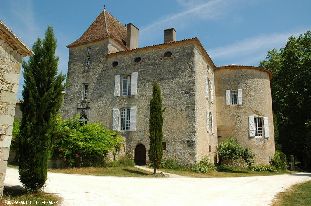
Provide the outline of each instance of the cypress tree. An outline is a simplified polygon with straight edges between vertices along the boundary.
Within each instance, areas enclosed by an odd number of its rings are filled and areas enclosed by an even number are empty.
[[[162,130],[163,122],[162,112],[163,114],[162,106],[162,102],[160,86],[156,83],[154,83],[153,86],[153,94],[152,98],[150,102],[150,115],[149,124],[150,142],[149,159],[151,162],[154,169],[154,174],[156,174],[156,169],[159,168],[162,159],[163,151],[162,144],[163,134]]]
[[[21,104],[22,118],[20,129],[20,134],[18,139],[19,151],[19,173],[20,179],[26,189],[30,191],[38,191],[43,187],[47,178],[47,164],[51,143],[51,131],[55,122],[54,119],[59,110],[62,103],[62,96],[64,76],[57,73],[58,61],[58,57],[55,56],[56,46],[56,39],[55,39],[52,27],[48,27],[43,40],[39,39],[34,43],[33,48],[34,55],[29,58],[28,62],[23,62],[25,84],[23,88],[23,103]]]

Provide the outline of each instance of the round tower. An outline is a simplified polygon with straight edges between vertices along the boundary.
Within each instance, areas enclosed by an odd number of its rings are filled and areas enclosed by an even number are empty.
[[[220,142],[230,137],[236,138],[241,145],[250,149],[255,155],[255,164],[268,164],[275,152],[273,117],[271,91],[270,85],[271,73],[263,68],[259,67],[247,66],[230,65],[217,68],[215,71],[215,83],[216,93],[218,137]]]

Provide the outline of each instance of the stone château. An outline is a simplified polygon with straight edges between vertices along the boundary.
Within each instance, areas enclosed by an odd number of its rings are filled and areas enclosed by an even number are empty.
[[[148,161],[149,137],[149,103],[152,96],[152,83],[155,81],[159,83],[162,93],[164,112],[163,140],[164,158],[177,160],[182,163],[191,164],[207,156],[212,163],[217,160],[217,146],[219,142],[229,137],[235,137],[240,144],[251,149],[255,154],[255,163],[267,164],[274,154],[275,150],[271,92],[270,85],[271,73],[263,68],[259,67],[234,65],[217,67],[212,60],[197,38],[185,39],[177,42],[175,29],[168,29],[164,31],[164,43],[138,48],[139,29],[131,23],[125,26],[121,23],[108,12],[104,10],[83,34],[80,38],[68,45],[69,55],[67,85],[63,109],[63,114],[66,119],[80,113],[81,121],[100,122],[112,129],[119,131],[126,138],[126,153],[132,156],[137,164],[144,164]]]

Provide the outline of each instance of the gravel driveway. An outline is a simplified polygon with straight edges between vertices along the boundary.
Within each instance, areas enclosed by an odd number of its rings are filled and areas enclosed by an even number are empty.
[[[228,178],[144,178],[122,177],[109,177],[74,175],[49,173],[45,192],[55,193],[64,198],[63,205],[68,206],[94,206],[98,205],[103,206],[167,206],[194,206],[192,205],[224,206],[228,205],[233,206],[265,206],[270,204],[274,196],[294,184],[306,181],[311,180],[311,173],[299,173],[295,175],[284,175]],[[5,185],[12,186],[21,184],[18,180],[18,169],[8,168],[5,181]]]

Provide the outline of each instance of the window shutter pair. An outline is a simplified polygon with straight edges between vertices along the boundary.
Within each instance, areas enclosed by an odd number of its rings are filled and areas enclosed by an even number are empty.
[[[256,131],[255,118],[254,116],[249,116],[249,136],[251,137],[255,137]],[[264,136],[265,138],[269,138],[270,137],[269,132],[269,124],[268,117],[263,117],[264,123]]]
[[[138,72],[133,72],[131,75],[131,95],[137,95],[137,88],[138,76]],[[121,76],[119,75],[115,75],[115,83],[114,96],[120,96],[121,92]]]
[[[113,130],[119,131],[121,130],[120,125],[121,118],[120,117],[120,110],[117,108],[113,108],[113,117],[112,126]],[[138,107],[134,106],[130,108],[130,131],[136,131],[136,120],[137,112],[137,108]]]
[[[231,105],[231,92],[230,90],[226,90],[226,105]],[[238,105],[242,105],[242,89],[238,89]]]

